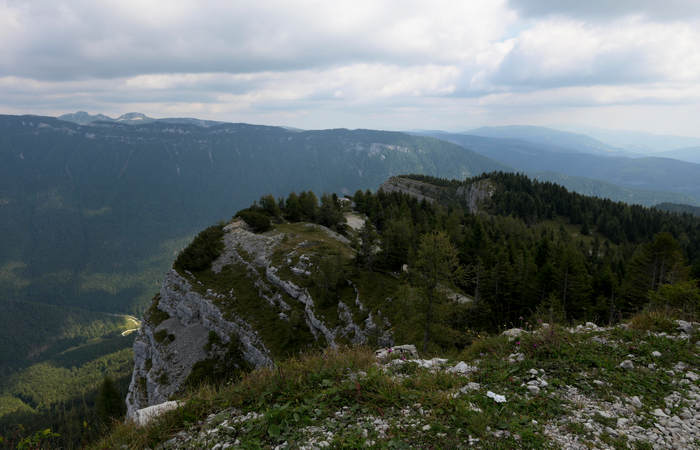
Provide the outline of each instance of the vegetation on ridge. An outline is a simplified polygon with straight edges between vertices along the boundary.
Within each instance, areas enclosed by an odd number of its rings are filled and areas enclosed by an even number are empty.
[[[364,347],[319,350],[281,361],[274,369],[258,369],[244,376],[239,382],[203,386],[182,398],[184,405],[142,428],[122,423],[92,448],[151,448],[165,443],[164,448],[210,447],[218,443],[257,448],[312,446],[338,448],[406,448],[421,447],[464,448],[476,445],[488,448],[543,448],[564,435],[590,447],[647,448],[648,442],[629,433],[617,432],[618,416],[655,430],[653,411],[667,407],[667,399],[698,387],[682,381],[687,372],[677,367],[697,368],[700,361],[692,343],[700,336],[696,333],[683,340],[656,334],[657,328],[636,329],[621,327],[606,329],[592,327],[567,330],[559,326],[539,328],[530,326],[520,338],[510,340],[505,336],[480,337],[466,351],[446,354],[450,360],[377,362],[372,351]],[[574,391],[586,405],[583,418],[595,424],[586,429],[577,414],[579,406],[569,396]],[[627,370],[619,365],[633,351],[636,368]],[[619,416],[610,405],[622,403],[627,415]],[[690,405],[681,398],[674,410],[676,414]],[[488,397],[489,392],[504,396],[501,402]],[[635,396],[640,406],[627,406]],[[466,366],[454,365],[461,360]]]

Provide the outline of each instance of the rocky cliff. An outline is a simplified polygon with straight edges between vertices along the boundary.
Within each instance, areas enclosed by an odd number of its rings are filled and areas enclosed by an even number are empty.
[[[487,178],[468,183],[459,184],[458,186],[452,185],[442,186],[429,182],[421,181],[410,176],[396,176],[391,177],[380,186],[379,190],[388,193],[400,193],[408,195],[415,198],[420,201],[424,200],[429,203],[448,201],[456,201],[465,206],[469,212],[476,213],[483,209],[484,203],[490,199],[496,191],[496,187],[492,181]]]
[[[375,293],[368,293],[366,306],[362,287],[349,278],[339,280],[340,286],[332,286],[333,296],[320,292],[321,298],[314,298],[313,272],[323,271],[324,261],[333,257],[349,259],[353,252],[348,239],[322,226],[302,223],[278,225],[275,230],[262,234],[254,234],[238,219],[224,227],[224,250],[209,269],[200,273],[169,271],[145,319],[134,344],[135,366],[127,397],[128,417],[132,418],[138,409],[166,401],[177,395],[187,385],[195,382],[226,365],[226,370],[272,366],[275,360],[307,347],[356,343],[393,344],[390,322],[378,306]]]

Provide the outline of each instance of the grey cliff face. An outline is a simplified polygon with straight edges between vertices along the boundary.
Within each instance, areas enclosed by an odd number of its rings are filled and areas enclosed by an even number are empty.
[[[284,256],[282,263],[273,261],[272,255],[287,238],[284,233],[275,231],[263,234],[254,234],[239,220],[224,227],[224,251],[211,265],[212,276],[224,276],[226,268],[237,267],[249,281],[248,288],[237,285],[225,289],[208,286],[200,281],[195,274],[170,270],[166,276],[154,305],[161,320],[144,320],[133,347],[135,365],[127,397],[127,418],[133,418],[137,410],[173,399],[182,389],[196,364],[201,361],[225,358],[229,356],[225,350],[233,345],[237,350],[236,355],[245,366],[256,368],[274,366],[274,352],[254,325],[259,318],[233,313],[221,305],[237,304],[239,296],[254,296],[259,305],[275,312],[272,327],[289,326],[291,313],[297,312],[306,333],[320,346],[336,347],[339,343],[366,344],[370,335],[377,336],[382,344],[393,344],[391,325],[386,317],[372,315],[356,323],[350,306],[339,300],[337,307],[337,318],[332,326],[317,313],[314,300],[308,290],[287,278],[290,272],[307,278],[315,268],[311,262],[313,251],[302,242]],[[323,227],[308,224],[303,228],[347,247],[349,242],[346,238]],[[355,286],[348,280],[357,295],[352,308],[362,312],[368,312]],[[212,345],[212,336],[217,340],[217,345]]]
[[[216,333],[223,343],[228,343],[234,336],[240,343],[240,350],[245,361],[254,367],[271,366],[273,363],[269,352],[262,341],[248,323],[241,319],[226,320],[212,299],[195,292],[189,282],[173,269],[167,275],[161,288],[158,308],[171,317],[154,327],[145,320],[134,343],[134,356],[135,366],[127,397],[127,417],[131,417],[140,408],[165,402],[178,391],[196,363],[213,356],[206,348],[211,332]],[[160,339],[155,338],[160,333],[166,337]],[[209,297],[217,295],[212,292]]]
[[[471,213],[475,214],[479,212],[480,205],[484,202],[492,197],[495,191],[495,188],[490,180],[484,179],[485,180],[480,180],[466,186],[460,186],[457,190],[457,195],[464,199]]]
[[[420,201],[424,200],[430,203],[434,203],[438,195],[438,187],[412,179],[400,177],[392,177],[380,186],[379,190],[389,193],[396,192],[403,193],[414,197]]]

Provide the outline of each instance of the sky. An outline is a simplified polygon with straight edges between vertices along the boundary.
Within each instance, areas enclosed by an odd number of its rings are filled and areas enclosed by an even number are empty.
[[[309,129],[329,128],[438,129],[457,131],[485,125],[527,124],[549,126],[563,124],[693,136],[700,136],[700,2],[695,0],[430,0],[235,1],[145,0],[0,0],[0,113],[56,115],[79,110],[116,116],[135,110],[153,117],[193,117],[216,120],[292,126]]]

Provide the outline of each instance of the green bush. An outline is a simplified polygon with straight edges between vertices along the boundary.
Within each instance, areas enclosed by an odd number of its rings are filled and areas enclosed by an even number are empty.
[[[174,268],[180,271],[186,270],[191,271],[202,271],[211,267],[211,263],[222,253],[224,246],[222,239],[224,234],[223,225],[215,225],[207,228],[198,234],[187,248],[180,252],[174,264]]]
[[[271,226],[270,218],[265,214],[257,211],[249,210],[242,210],[236,215],[241,218],[252,228],[254,232],[263,232],[269,230]]]
[[[700,315],[700,291],[696,280],[691,280],[672,284],[663,284],[654,292],[650,292],[650,306],[653,311],[663,311],[687,320],[697,320]]]

